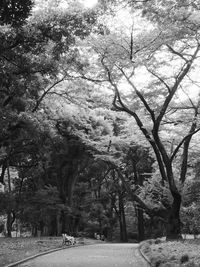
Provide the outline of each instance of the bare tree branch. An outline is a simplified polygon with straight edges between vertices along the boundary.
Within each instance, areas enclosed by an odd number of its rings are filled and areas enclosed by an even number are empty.
[[[164,165],[162,160],[161,155],[157,146],[155,142],[152,138],[150,134],[144,126],[142,122],[136,113],[128,108],[123,102],[122,100],[117,86],[112,80],[111,74],[109,69],[104,62],[104,60],[102,57],[102,64],[107,73],[108,77],[108,79],[110,83],[114,89],[115,93],[114,97],[113,104],[115,108],[121,111],[125,111],[128,114],[132,116],[135,120],[139,128],[145,137],[151,145],[157,158],[160,171],[163,180],[167,180],[167,177]],[[117,100],[119,102],[120,106],[117,104]]]
[[[32,111],[33,112],[35,112],[38,108],[41,103],[47,94],[58,84],[65,80],[65,79],[67,75],[66,73],[62,78],[53,83],[49,88],[44,91],[44,92],[37,101],[35,106]]]
[[[170,159],[171,163],[182,145],[185,141],[186,140],[191,137],[195,134],[200,131],[200,128],[199,128],[194,131],[185,136],[178,145],[174,151]]]
[[[192,57],[187,63],[183,69],[182,69],[178,75],[174,84],[170,91],[170,92],[166,98],[162,107],[159,115],[158,116],[154,125],[154,129],[153,130],[154,132],[158,132],[159,127],[163,117],[173,97],[177,90],[180,85],[180,84],[184,78],[191,68],[191,66],[196,57],[197,53],[198,54],[200,46],[198,45]]]
[[[145,99],[138,89],[136,87],[132,81],[131,81],[122,68],[119,68],[122,73],[128,82],[134,90],[135,91],[137,95],[140,99],[144,105],[146,109],[150,114],[153,122],[155,122],[155,116],[154,112],[150,107]]]
[[[188,62],[188,59],[184,57],[181,53],[175,50],[169,45],[167,45],[168,49],[174,54],[179,56],[181,58],[186,62]]]
[[[163,80],[164,79],[159,76],[159,75],[152,71],[148,68],[147,69],[148,71],[159,80],[161,81],[159,82],[162,82],[164,84],[168,91],[169,94],[171,90],[169,85]]]

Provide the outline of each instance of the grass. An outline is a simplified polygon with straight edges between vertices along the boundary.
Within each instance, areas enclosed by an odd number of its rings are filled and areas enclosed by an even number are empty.
[[[0,240],[0,267],[2,267],[6,265],[29,257],[49,250],[58,248],[62,248],[62,237],[45,237],[37,238],[31,237],[21,238],[7,238],[1,237]],[[90,244],[98,242],[102,242],[96,240],[84,239],[84,243],[86,244]],[[78,238],[77,240],[77,244],[81,243],[83,241],[82,240]]]
[[[144,243],[141,249],[142,249],[143,253],[149,258],[152,264],[152,266],[157,267],[174,267],[179,266],[196,267],[200,267],[200,239],[193,239],[195,240],[173,241],[166,241],[158,242],[152,241],[152,240]]]

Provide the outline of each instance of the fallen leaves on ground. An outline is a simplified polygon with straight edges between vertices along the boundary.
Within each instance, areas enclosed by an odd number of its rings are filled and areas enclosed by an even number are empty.
[[[1,237],[0,240],[0,267],[2,267],[10,263],[18,261],[29,257],[49,250],[58,248],[62,248],[62,237],[43,237],[37,238],[31,237],[21,238],[7,238]],[[87,244],[91,244],[97,242],[96,240],[84,239],[84,243]],[[83,240],[81,238],[77,238],[77,243],[83,243]]]
[[[145,243],[142,247],[142,251],[147,255],[150,260],[152,264],[152,266],[157,266],[162,267],[166,266],[170,267],[183,266],[199,267],[200,265],[200,239],[193,240],[175,241],[158,242],[156,245],[156,243],[152,241]]]

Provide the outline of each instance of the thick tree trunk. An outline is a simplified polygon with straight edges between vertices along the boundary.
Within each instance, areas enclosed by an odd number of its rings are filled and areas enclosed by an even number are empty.
[[[168,218],[166,229],[166,236],[167,240],[180,239],[182,239],[181,230],[180,212],[181,200],[181,196],[180,194],[176,192],[177,193],[172,193],[173,197],[173,201],[172,205]]]
[[[60,220],[61,222],[61,232],[64,233],[65,233],[66,229],[66,218],[65,213],[62,209],[61,214]]]
[[[122,242],[126,242],[128,241],[127,232],[126,225],[126,221],[124,209],[123,197],[122,197],[120,193],[119,196],[119,215],[120,231],[120,239]]]
[[[140,242],[144,240],[144,231],[145,233],[144,229],[144,225],[143,210],[140,208],[137,209],[138,223],[138,241],[140,241]]]
[[[11,235],[12,230],[12,226],[15,220],[15,213],[12,211],[7,211],[7,221],[6,225],[7,231],[7,237],[12,237],[12,233]]]
[[[12,237],[12,233],[11,235],[12,229],[12,213],[9,211],[8,210],[7,217],[7,226],[6,224],[7,228],[7,237]]]
[[[73,216],[70,214],[66,214],[65,217],[65,233],[67,233],[69,235],[73,235],[74,230],[73,229]]]
[[[61,214],[59,212],[56,217],[57,225],[57,234],[59,237],[62,233],[62,226],[60,218],[61,218]]]

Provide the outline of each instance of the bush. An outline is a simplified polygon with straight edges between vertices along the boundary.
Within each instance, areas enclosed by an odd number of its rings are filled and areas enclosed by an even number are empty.
[[[159,244],[163,241],[160,239],[156,239],[155,242],[155,244]]]
[[[151,239],[147,240],[146,242],[150,245],[154,244],[155,240]]]
[[[159,259],[155,261],[154,266],[156,267],[160,267],[163,262],[163,260]]]
[[[147,254],[149,254],[147,253],[151,251],[149,244],[148,245],[147,243],[143,245],[142,248],[143,252]]]
[[[195,261],[189,261],[191,262],[187,262],[185,265],[184,263],[184,267],[198,267],[200,265],[197,265],[193,262]]]
[[[181,256],[180,261],[182,263],[188,262],[189,260],[189,256],[186,254],[185,254]]]

